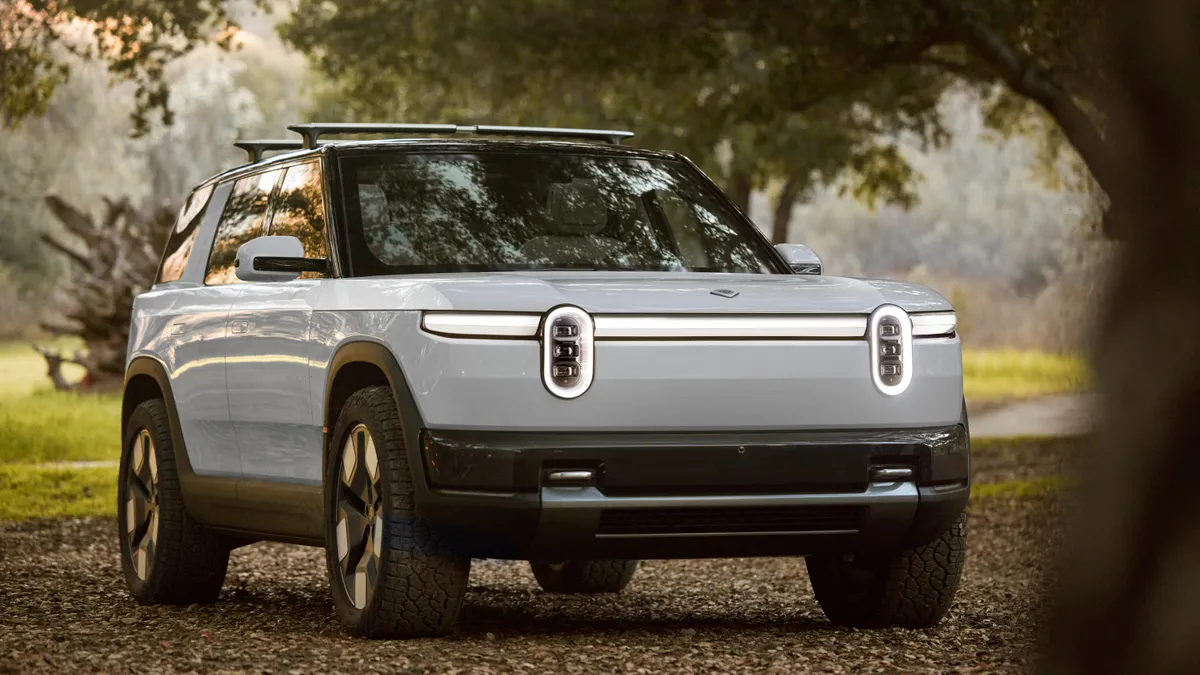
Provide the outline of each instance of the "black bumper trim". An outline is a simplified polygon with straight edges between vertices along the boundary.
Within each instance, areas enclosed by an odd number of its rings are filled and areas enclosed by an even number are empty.
[[[597,432],[547,433],[424,430],[420,436],[422,462],[429,485],[435,489],[495,492],[534,493],[545,485],[545,473],[554,469],[587,469],[596,473],[595,485],[609,496],[659,496],[675,494],[754,494],[861,491],[867,487],[871,466],[911,466],[918,486],[968,479],[969,443],[963,424],[931,429],[714,433],[708,432],[666,433]]]

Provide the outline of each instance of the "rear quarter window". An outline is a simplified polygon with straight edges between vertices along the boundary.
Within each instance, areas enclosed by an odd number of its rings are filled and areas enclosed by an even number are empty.
[[[155,283],[163,283],[179,280],[182,276],[195,245],[200,225],[214,189],[214,185],[207,185],[192,192],[183,205],[167,241],[156,277]]]

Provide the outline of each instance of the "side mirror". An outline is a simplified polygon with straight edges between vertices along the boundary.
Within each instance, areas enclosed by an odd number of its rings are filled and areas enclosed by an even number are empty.
[[[266,282],[295,280],[304,272],[327,273],[327,263],[325,259],[305,257],[303,243],[295,236],[262,236],[249,241],[239,247],[234,262],[235,272],[238,280]]]
[[[796,274],[821,275],[823,271],[823,265],[819,256],[806,245],[798,244],[777,244],[775,247]]]

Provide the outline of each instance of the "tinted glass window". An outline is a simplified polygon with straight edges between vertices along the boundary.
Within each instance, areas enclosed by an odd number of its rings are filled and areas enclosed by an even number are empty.
[[[155,283],[174,281],[181,278],[195,244],[200,224],[213,190],[213,185],[209,185],[192,192],[182,207],[166,244]]]
[[[473,154],[408,154],[359,156],[342,161],[351,265],[355,275],[432,272],[521,270],[565,268],[576,269],[776,273],[769,247],[747,222],[727,208],[696,173],[682,162],[587,155],[488,152]]]
[[[264,234],[264,223],[271,193],[282,171],[277,170],[242,178],[235,183],[224,209],[215,237],[212,251],[209,258],[205,284],[241,283],[236,277],[233,264],[239,247],[246,242]]]
[[[286,170],[280,189],[276,205],[273,211],[270,234],[298,237],[304,245],[305,256],[311,258],[326,258],[325,227],[325,216],[319,163],[308,163],[290,167]],[[317,277],[322,275],[306,271],[301,278]]]

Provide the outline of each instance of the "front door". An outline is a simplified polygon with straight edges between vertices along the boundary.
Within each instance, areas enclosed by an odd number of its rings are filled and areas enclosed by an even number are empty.
[[[293,281],[248,283],[229,317],[229,343],[226,357],[230,412],[239,447],[243,474],[248,479],[266,479],[320,485],[322,478],[322,423],[314,417],[310,399],[308,331],[314,305],[323,286],[318,276],[308,273]],[[304,245],[306,258],[326,258],[325,222],[320,165],[314,161],[288,167],[271,209],[269,234],[297,236]]]

